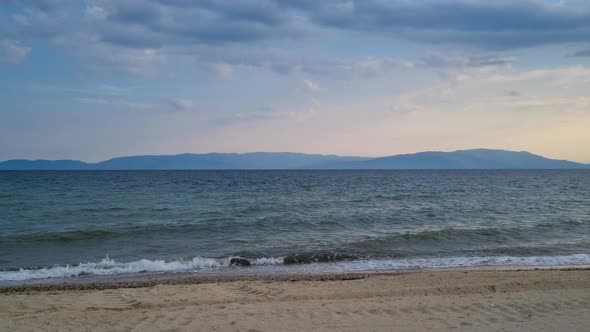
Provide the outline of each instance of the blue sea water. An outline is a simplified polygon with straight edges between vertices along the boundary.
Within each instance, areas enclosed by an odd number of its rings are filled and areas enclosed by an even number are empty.
[[[544,170],[352,171],[4,171],[0,172],[0,283],[86,274],[107,275],[152,272],[218,273],[229,269],[251,273],[303,271],[338,271],[385,270],[476,265],[531,265],[590,264],[590,170]],[[246,258],[253,266],[230,266],[231,258]]]

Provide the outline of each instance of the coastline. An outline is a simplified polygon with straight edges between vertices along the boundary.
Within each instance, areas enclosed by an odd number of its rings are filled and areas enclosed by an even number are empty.
[[[87,275],[65,278],[54,278],[30,280],[26,282],[4,285],[0,285],[0,294],[7,294],[25,292],[92,290],[100,290],[126,288],[138,288],[153,287],[159,285],[182,285],[222,283],[249,281],[280,282],[315,281],[355,280],[378,276],[391,276],[408,275],[425,273],[466,272],[491,272],[556,271],[590,271],[590,265],[569,265],[549,266],[545,265],[533,266],[479,266],[432,268],[389,270],[373,270],[349,272],[327,272],[315,273],[301,272],[293,273],[255,274],[251,273],[243,274],[238,270],[232,273],[212,274],[202,274],[190,272],[179,272],[134,274],[110,276],[99,276]]]
[[[395,272],[337,273],[314,275],[216,276],[135,281],[112,283],[33,285],[0,287],[0,330],[76,330],[80,329],[103,330],[220,330],[224,331],[247,330],[270,331],[323,330],[327,331],[368,330],[496,330],[577,331],[590,324],[590,267],[514,267],[475,268]]]

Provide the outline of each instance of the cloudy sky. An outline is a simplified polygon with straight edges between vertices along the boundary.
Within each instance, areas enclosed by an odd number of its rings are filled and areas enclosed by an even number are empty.
[[[429,150],[452,150],[482,147],[529,151],[550,157],[590,163],[590,2],[586,0],[324,0],[202,0],[128,0],[47,0],[25,1],[9,0],[0,2],[0,160],[16,158],[78,159],[96,161],[122,155],[222,152],[280,151],[369,156],[380,156]]]

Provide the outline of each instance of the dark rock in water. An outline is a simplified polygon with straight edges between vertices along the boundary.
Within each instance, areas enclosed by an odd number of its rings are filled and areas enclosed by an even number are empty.
[[[283,260],[283,264],[299,264],[310,263],[323,262],[342,261],[360,259],[357,255],[338,253],[326,252],[321,252],[317,253],[312,253],[294,254],[285,256]]]
[[[283,258],[283,264],[293,264],[302,263],[302,261],[300,255],[288,255]]]
[[[250,266],[251,264],[251,263],[248,259],[237,257],[230,259],[230,265],[235,266]]]

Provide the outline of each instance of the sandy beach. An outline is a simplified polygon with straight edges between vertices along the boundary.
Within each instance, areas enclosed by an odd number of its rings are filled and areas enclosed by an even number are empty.
[[[0,296],[0,330],[5,331],[217,331],[296,331],[309,330],[332,331],[423,331],[428,330],[483,331],[584,331],[590,326],[590,269],[554,269],[532,270],[489,270],[415,272],[388,274],[311,276],[289,276],[265,278],[250,277],[246,280],[180,280],[152,285],[139,283],[86,285],[61,287],[54,286],[2,288]]]

